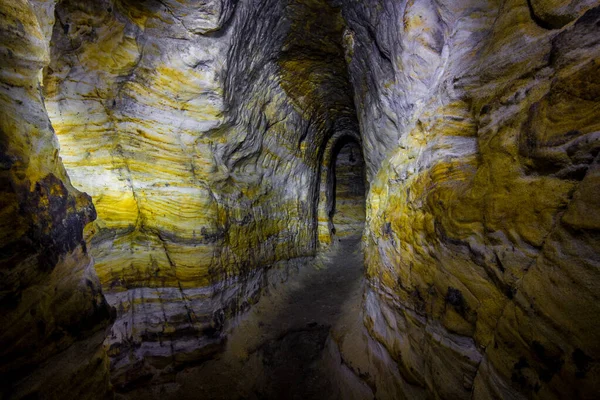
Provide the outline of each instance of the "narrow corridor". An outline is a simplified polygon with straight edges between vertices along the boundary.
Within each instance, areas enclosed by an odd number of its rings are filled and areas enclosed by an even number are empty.
[[[340,240],[328,251],[320,255],[309,265],[302,266],[284,282],[271,288],[232,331],[225,351],[214,359],[195,367],[187,368],[168,377],[163,383],[140,388],[123,396],[129,399],[167,398],[188,399],[333,399],[340,398],[338,386],[327,367],[326,345],[332,331],[347,332],[352,329],[348,321],[357,321],[363,290],[363,262],[360,247],[360,236],[355,235]]]

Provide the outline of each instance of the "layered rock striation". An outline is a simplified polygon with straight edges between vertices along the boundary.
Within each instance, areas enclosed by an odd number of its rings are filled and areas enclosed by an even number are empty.
[[[372,349],[371,356],[397,370],[402,379],[379,389],[377,395],[399,398],[593,398],[599,390],[599,350],[596,329],[599,310],[598,285],[600,281],[598,156],[600,17],[597,1],[555,2],[455,2],[418,0],[410,1],[344,2],[344,14],[348,23],[345,42],[363,140],[370,189],[367,201],[367,224],[364,240],[369,287],[366,294],[365,322],[372,337],[385,348],[385,358]]]
[[[90,228],[90,247],[106,297],[119,314],[106,342],[113,360],[113,381],[120,388],[191,360],[210,356],[223,345],[225,321],[252,303],[267,283],[265,268],[289,259],[314,255],[316,247],[316,202],[319,180],[319,166],[328,138],[338,130],[358,130],[341,42],[344,25],[340,10],[322,1],[216,1],[212,2],[118,1],[85,2],[68,0],[58,3],[51,44],[51,61],[44,75],[46,106],[61,145],[61,155],[74,185],[92,196],[99,217]]]
[[[360,228],[366,213],[363,243],[368,283],[364,297],[365,350],[348,355],[342,332],[328,345],[344,367],[340,377],[359,376],[360,397],[411,398],[594,398],[600,389],[599,342],[596,336],[600,274],[600,139],[600,4],[594,0],[553,1],[339,0],[145,0],[19,0],[0,2],[0,204],[0,327],[0,398],[110,397],[109,373],[118,392],[151,380],[162,381],[190,362],[203,361],[222,349],[235,316],[252,305],[271,280],[284,275],[289,260],[307,258],[339,236]],[[366,191],[366,211],[359,195]]]
[[[225,321],[250,305],[269,281],[264,271],[289,259],[314,255],[317,245],[316,214],[321,162],[329,139],[338,131],[358,130],[341,41],[344,23],[339,9],[319,0],[198,2],[105,0],[97,2],[67,0],[63,1],[21,1],[16,5],[4,5],[6,39],[3,43],[9,63],[4,65],[6,115],[2,147],[7,186],[3,210],[7,272],[4,299],[18,310],[7,311],[5,322],[10,325],[27,310],[32,315],[9,331],[1,343],[10,343],[36,322],[41,337],[50,337],[58,328],[44,321],[62,314],[85,333],[106,324],[111,313],[99,288],[90,253],[105,295],[117,316],[105,343],[111,358],[112,379],[118,391],[178,366],[210,356],[223,345]],[[7,346],[7,370],[18,366],[17,357],[31,367],[74,342],[70,335],[60,340],[55,337],[46,345],[55,347],[29,361],[19,346]],[[77,304],[54,305],[54,295],[43,301],[36,295],[19,307],[21,292],[30,286],[34,290],[61,280],[62,300],[75,295]],[[38,339],[37,351],[47,344],[33,334],[21,340],[23,347]],[[105,353],[101,352],[103,385],[107,390]],[[39,253],[39,275],[31,264]],[[36,303],[48,316],[28,307]],[[27,43],[19,49],[14,43],[17,38]],[[60,277],[48,276],[53,271],[60,271]],[[9,230],[19,225],[16,235]]]
[[[2,60],[0,71],[0,372],[0,398],[60,398],[66,393],[82,399],[104,398],[109,389],[108,357],[102,345],[107,327],[111,321],[111,311],[103,296],[83,234],[84,226],[96,218],[96,213],[90,197],[72,186],[58,154],[59,146],[45,108],[42,93],[42,69],[49,64],[49,26],[52,22],[54,2],[31,2],[18,0],[0,3],[0,52]]]

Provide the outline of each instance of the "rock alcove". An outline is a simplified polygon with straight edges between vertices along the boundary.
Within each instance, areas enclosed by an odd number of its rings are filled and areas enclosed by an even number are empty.
[[[338,0],[1,0],[0,15],[0,399],[196,398],[517,399],[593,399],[600,390],[600,342],[596,335],[600,309],[600,4],[593,0],[554,1]]]

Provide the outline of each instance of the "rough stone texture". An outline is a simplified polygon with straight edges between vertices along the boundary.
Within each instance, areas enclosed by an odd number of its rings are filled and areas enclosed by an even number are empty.
[[[597,395],[600,375],[597,323],[600,312],[599,199],[598,166],[600,106],[599,102],[600,12],[598,2],[474,1],[413,0],[407,1],[344,2],[344,13],[349,27],[344,36],[363,140],[370,190],[367,201],[367,226],[364,238],[369,285],[365,306],[367,328],[387,352],[376,361],[399,371],[403,380],[381,388],[376,396],[395,398],[592,398]]]
[[[107,340],[114,370],[128,369],[132,364],[138,371],[115,380],[118,385],[147,376],[146,356],[171,358],[173,353],[214,347],[220,340],[212,313],[218,309],[210,300],[212,289],[198,289],[210,284],[208,271],[217,251],[215,245],[223,236],[223,222],[214,195],[202,177],[213,174],[209,141],[201,134],[222,125],[223,98],[216,66],[226,57],[225,38],[212,40],[196,33],[184,23],[187,14],[195,14],[195,7],[155,2],[96,2],[64,1],[59,4],[52,40],[52,61],[45,75],[46,105],[61,144],[61,154],[74,184],[91,195],[99,216],[92,229],[91,250],[96,262],[96,268],[109,302],[117,308],[118,317]]]
[[[10,62],[1,65],[5,82],[2,160],[7,189],[3,191],[3,256],[11,265],[2,290],[5,301],[17,309],[2,312],[3,322],[15,325],[2,336],[8,363],[3,368],[21,368],[13,358],[22,357],[23,366],[35,365],[72,343],[74,338],[51,336],[62,324],[45,320],[60,315],[85,331],[104,324],[109,311],[97,283],[87,249],[94,255],[96,269],[109,303],[116,307],[117,319],[105,342],[112,359],[113,381],[119,390],[174,367],[209,356],[223,344],[225,320],[254,302],[267,281],[264,268],[292,258],[313,255],[317,244],[316,215],[320,165],[329,137],[340,131],[358,131],[341,41],[344,24],[339,9],[317,0],[190,1],[62,0],[3,4],[4,53]],[[23,303],[20,292],[29,287],[34,291],[46,285],[65,291],[59,306],[50,291],[39,290],[39,295]],[[39,333],[16,340],[36,320]],[[50,367],[36,381],[52,383]],[[63,162],[75,187],[90,194],[94,201],[71,187]],[[86,231],[87,245],[83,240],[82,228],[97,215]],[[85,343],[96,349],[100,335]],[[29,351],[16,355],[34,340],[37,344]],[[106,363],[101,382],[106,390]],[[81,363],[73,361],[72,369],[81,368]],[[81,353],[84,365],[90,354]],[[55,393],[68,390],[58,385]],[[43,318],[35,307],[44,308]]]
[[[75,397],[85,399],[103,398],[108,392],[108,359],[102,345],[106,328],[110,321],[110,309],[103,296],[83,236],[83,229],[96,215],[90,197],[72,187],[58,154],[58,144],[44,106],[40,85],[42,69],[49,63],[48,34],[52,19],[54,2],[31,2],[18,0],[0,3],[0,55],[2,62],[0,73],[0,324],[0,397],[8,399],[24,397],[46,399],[63,398],[64,393],[70,393]]]
[[[363,301],[367,332],[365,357],[354,364],[347,356],[348,341],[329,351],[349,366],[339,376],[351,376],[357,364],[365,371],[352,386],[382,398],[594,398],[600,390],[600,350],[596,332],[600,308],[600,192],[600,82],[600,5],[595,0],[466,0],[335,0],[145,0],[18,0],[0,2],[0,126],[1,206],[0,368],[3,396],[102,397],[108,390],[106,353],[99,345],[111,315],[94,272],[91,255],[108,302],[116,307],[116,321],[105,342],[112,359],[112,380],[119,391],[211,356],[222,347],[228,319],[254,303],[268,282],[268,267],[314,254],[319,245],[330,245],[335,222],[333,181],[338,152],[348,140],[362,146],[368,189],[364,243],[369,284]]]
[[[344,26],[340,10],[316,0],[264,0],[195,2],[103,0],[98,2],[67,0],[58,3],[51,44],[52,60],[44,75],[46,105],[61,145],[61,155],[74,185],[92,196],[99,217],[89,231],[93,235],[90,246],[107,299],[119,314],[107,341],[113,361],[113,380],[120,389],[187,361],[203,359],[221,347],[226,319],[251,305],[266,283],[263,268],[287,259],[313,255],[316,249],[316,202],[319,180],[319,165],[328,137],[341,130],[358,130],[343,54],[342,37]]]

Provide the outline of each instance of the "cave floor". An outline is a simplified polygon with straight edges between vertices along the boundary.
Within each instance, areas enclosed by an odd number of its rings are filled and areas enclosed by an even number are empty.
[[[128,393],[121,398],[134,399],[341,399],[339,384],[335,377],[340,358],[335,343],[348,334],[362,330],[361,303],[364,283],[363,260],[360,243],[360,235],[340,239],[329,249],[301,268],[284,283],[271,287],[240,321],[228,337],[226,349],[214,358],[199,365],[183,369],[166,382],[151,384]]]

